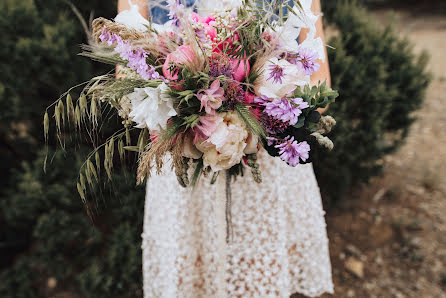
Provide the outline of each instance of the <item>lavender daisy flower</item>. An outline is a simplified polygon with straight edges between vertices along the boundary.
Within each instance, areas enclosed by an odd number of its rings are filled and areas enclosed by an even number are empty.
[[[269,66],[270,75],[267,79],[267,81],[271,79],[273,79],[274,84],[275,83],[280,82],[278,83],[282,84],[282,79],[285,75],[284,70],[284,68],[277,64],[274,64]]]
[[[107,31],[105,25],[102,32],[99,37],[102,42],[106,43],[110,46],[115,45],[114,51],[119,54],[121,58],[128,61],[127,67],[133,69],[145,80],[165,79],[157,72],[156,73],[155,67],[147,64],[146,60],[147,54],[143,49],[139,48],[134,48],[128,41],[124,41],[119,35],[115,34],[111,34]]]
[[[304,163],[309,157],[310,147],[306,141],[299,143],[293,139],[294,137],[289,136],[284,139],[284,141],[274,147],[279,149],[279,154],[281,159],[286,162],[291,166],[295,167],[299,164],[301,159]]]
[[[320,64],[316,62],[316,61],[318,57],[316,52],[311,49],[302,47],[299,47],[298,54],[297,58],[293,59],[294,61],[290,63],[296,64],[303,73],[305,75],[310,75],[313,73],[318,71],[320,67]]]
[[[289,122],[289,125],[295,125],[298,121],[298,117],[302,114],[302,110],[309,107],[308,103],[304,102],[302,98],[297,98],[289,99],[285,97],[281,99],[270,99],[264,96],[260,97],[261,98],[256,98],[255,102],[260,104],[265,107],[264,112],[269,115],[283,122]]]

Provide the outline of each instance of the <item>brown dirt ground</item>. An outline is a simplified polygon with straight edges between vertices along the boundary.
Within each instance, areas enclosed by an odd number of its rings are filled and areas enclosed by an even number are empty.
[[[427,50],[431,56],[429,67],[433,77],[422,109],[416,113],[418,120],[414,123],[406,143],[398,152],[385,158],[385,169],[384,174],[353,192],[348,200],[330,210],[326,217],[327,221],[336,294],[328,297],[446,297],[446,122],[446,16],[422,15],[402,11],[396,12],[387,9],[373,12],[382,23],[389,21],[389,14],[396,15],[396,25],[400,33],[413,41],[415,53],[423,49]]]

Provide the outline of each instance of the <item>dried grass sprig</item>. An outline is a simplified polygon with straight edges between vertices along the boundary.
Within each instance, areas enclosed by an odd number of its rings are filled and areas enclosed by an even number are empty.
[[[101,17],[100,17],[93,20],[92,25],[92,35],[95,41],[98,43],[100,42],[99,36],[100,36],[105,25],[108,32],[114,34],[119,35],[122,39],[130,41],[136,41],[144,39],[149,35],[134,29],[130,29],[123,25]]]
[[[173,139],[165,139],[159,136],[155,141],[148,144],[145,149],[141,154],[139,159],[137,173],[137,185],[143,184],[145,180],[151,177],[151,171],[155,166],[157,174],[160,174],[164,164],[164,158],[166,154],[171,150],[173,143]]]

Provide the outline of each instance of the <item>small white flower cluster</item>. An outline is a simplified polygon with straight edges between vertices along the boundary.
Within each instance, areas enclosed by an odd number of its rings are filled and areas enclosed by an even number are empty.
[[[209,58],[212,55],[213,45],[212,39],[210,35],[206,33],[205,38],[205,39],[200,41],[200,46],[204,51]],[[206,32],[206,25],[200,22],[196,22],[192,20],[191,23],[191,27],[197,32],[201,31],[202,32]]]
[[[226,40],[234,38],[234,31],[231,30],[237,22],[237,20],[231,12],[225,11],[227,12],[222,12],[215,15],[215,27],[218,28],[222,28],[219,30],[217,30],[217,35],[215,39],[215,42],[220,43],[226,41]],[[225,30],[228,29],[230,30]]]

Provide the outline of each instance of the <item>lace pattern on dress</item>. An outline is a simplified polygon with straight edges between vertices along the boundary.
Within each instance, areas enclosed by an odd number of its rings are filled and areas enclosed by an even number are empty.
[[[326,292],[332,293],[333,289],[324,214],[318,187],[311,164],[291,168],[277,158],[270,158],[264,151],[259,157],[264,183],[260,184],[255,183],[249,173],[232,184],[232,220],[234,239],[226,248],[226,256],[219,255],[216,215],[216,185],[209,185],[210,177],[203,177],[195,192],[179,187],[175,176],[166,164],[164,175],[152,176],[147,185],[143,240],[144,297],[220,297],[219,291],[221,284],[218,279],[219,262],[224,258],[225,266],[224,289],[225,297],[288,297],[293,293],[297,292],[314,297]]]

